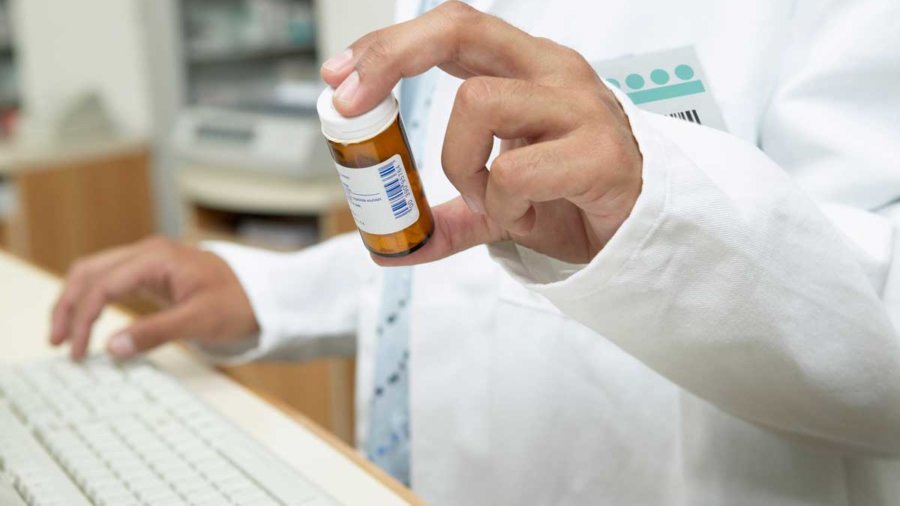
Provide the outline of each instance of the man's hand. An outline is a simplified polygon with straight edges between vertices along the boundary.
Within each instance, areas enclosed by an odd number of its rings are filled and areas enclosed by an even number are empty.
[[[620,104],[580,54],[546,39],[532,37],[497,18],[481,13],[460,2],[449,1],[417,19],[366,35],[345,52],[323,64],[322,79],[336,88],[335,107],[347,117],[365,112],[385,97],[401,78],[417,75],[435,66],[465,80],[457,94],[443,146],[442,168],[462,197],[434,208],[436,231],[429,244],[409,257],[394,259],[372,257],[382,266],[421,263],[442,258],[476,245],[510,239],[539,252],[573,263],[588,263],[612,237],[631,212],[642,188],[642,157]],[[503,140],[501,153],[487,170],[487,164],[495,137]]]
[[[248,299],[235,274],[225,262],[214,254],[179,244],[163,238],[152,238],[135,244],[107,251],[77,262],[71,270],[52,314],[51,344],[56,345],[69,341],[73,358],[79,359],[84,356],[89,343],[91,328],[106,304],[133,295],[150,295],[167,308],[146,318],[138,320],[115,334],[108,343],[108,351],[117,358],[126,358],[172,340],[188,338],[203,342],[221,342],[243,338],[258,333],[258,325]]]

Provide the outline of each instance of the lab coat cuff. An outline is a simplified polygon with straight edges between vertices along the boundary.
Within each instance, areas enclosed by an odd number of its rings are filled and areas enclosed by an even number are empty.
[[[643,157],[642,190],[629,216],[602,250],[587,265],[577,265],[565,263],[511,242],[499,243],[489,246],[492,257],[499,263],[516,279],[530,289],[545,296],[549,299],[568,300],[587,296],[599,290],[623,269],[631,258],[635,256],[652,237],[664,219],[669,189],[668,174],[670,163],[663,139],[644,117],[646,113],[638,109],[625,94],[612,86],[608,86],[617,97],[629,119],[633,134]]]
[[[265,267],[265,262],[260,262],[259,252],[236,244],[217,241],[202,242],[200,247],[222,258],[234,272],[246,293],[261,330],[259,334],[231,343],[203,343],[192,341],[188,343],[192,349],[208,360],[222,364],[240,364],[257,360],[267,354],[277,341],[278,313],[269,309],[277,308],[277,301],[272,300],[273,292],[266,289],[269,275]]]

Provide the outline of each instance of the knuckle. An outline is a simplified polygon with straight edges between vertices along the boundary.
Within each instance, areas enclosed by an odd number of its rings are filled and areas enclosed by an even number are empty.
[[[85,314],[89,316],[99,311],[105,303],[108,297],[108,290],[104,287],[97,287],[87,294],[84,300],[84,308]]]
[[[484,106],[491,98],[493,94],[493,86],[490,78],[482,77],[472,77],[463,82],[457,93],[457,104],[459,107],[467,110]]]
[[[585,69],[591,69],[590,65],[581,53],[570,47],[557,44],[558,49],[560,52],[560,58],[568,65],[574,68]]]
[[[585,81],[595,81],[599,79],[593,68],[584,56],[578,51],[572,48],[558,43],[549,39],[541,39],[549,52],[553,54],[553,57],[560,69],[569,76],[573,76],[578,82]]]
[[[580,87],[566,90],[567,95],[566,100],[562,101],[561,106],[567,111],[569,116],[574,120],[575,124],[586,125],[606,122],[609,116],[609,109],[598,94],[596,89],[592,87]]]
[[[543,51],[554,53],[559,50],[562,46],[550,38],[539,36],[534,37],[538,44],[538,48]]]
[[[70,282],[80,280],[88,272],[89,268],[89,263],[84,259],[78,259],[73,262],[70,267],[67,276]]]
[[[603,157],[611,167],[620,168],[624,168],[628,163],[631,157],[631,152],[623,138],[615,132],[607,130],[605,133],[600,135],[601,142],[599,144],[602,148],[604,153]]]
[[[459,0],[450,0],[440,5],[438,8],[441,13],[447,16],[453,21],[458,23],[464,20],[476,12],[474,8]]]
[[[361,54],[357,63],[357,69],[361,74],[365,74],[368,69],[378,68],[384,65],[386,61],[389,61],[391,54],[391,47],[387,36],[382,29],[371,34],[367,39],[366,44]]]
[[[477,31],[481,29],[481,25],[487,18],[487,16],[464,2],[457,0],[450,0],[435,8],[434,12],[442,17],[442,19],[446,33],[446,42],[453,48],[451,51],[458,54],[459,50],[458,41],[461,36],[463,31]]]

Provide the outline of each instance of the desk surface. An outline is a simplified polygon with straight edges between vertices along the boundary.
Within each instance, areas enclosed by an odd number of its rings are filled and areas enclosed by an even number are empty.
[[[151,354],[149,358],[159,367],[176,377],[189,389],[267,447],[272,452],[344,504],[386,505],[420,504],[415,497],[334,438],[301,417],[287,415],[175,346],[168,346]],[[49,310],[61,285],[58,280],[0,251],[0,359],[7,363],[48,357],[63,351],[51,349],[47,343]],[[105,337],[127,324],[128,315],[111,308],[105,312],[97,326],[93,346],[98,352]]]

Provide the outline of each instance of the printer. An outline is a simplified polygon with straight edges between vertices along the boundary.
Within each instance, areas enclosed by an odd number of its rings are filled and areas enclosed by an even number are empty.
[[[320,85],[299,87],[282,86],[264,100],[252,100],[220,106],[212,105],[199,105],[186,108],[179,114],[171,139],[173,151],[181,166],[201,166],[207,168],[247,171],[298,178],[314,178],[333,173],[333,163],[321,133],[320,124],[315,112],[315,102],[321,89]]]

